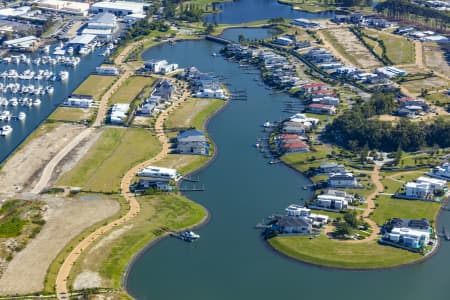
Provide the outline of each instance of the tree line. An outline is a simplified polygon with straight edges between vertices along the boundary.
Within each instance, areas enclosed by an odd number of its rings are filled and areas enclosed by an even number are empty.
[[[345,111],[342,115],[338,116],[333,122],[327,125],[324,134],[324,138],[341,146],[355,152],[360,151],[366,146],[370,149],[376,149],[384,151],[393,152],[400,148],[406,151],[416,151],[424,147],[429,147],[438,146],[442,148],[446,147],[450,147],[450,120],[439,118],[430,123],[422,122],[414,122],[403,117],[398,123],[371,118],[377,115],[387,114],[391,114],[396,107],[394,100],[394,95],[390,94],[375,93],[368,102],[355,105],[352,110]]]

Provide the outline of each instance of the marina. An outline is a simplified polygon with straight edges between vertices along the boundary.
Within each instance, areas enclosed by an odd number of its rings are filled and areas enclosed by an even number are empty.
[[[106,47],[99,43],[93,46],[89,55],[80,57],[75,53],[70,54],[69,47],[62,44],[45,45],[34,53],[20,54],[9,54],[3,57],[0,62],[0,126],[8,125],[11,129],[1,131],[0,146],[0,163],[42,122],[69,96],[76,87],[102,63],[106,57],[99,55],[104,52]]]

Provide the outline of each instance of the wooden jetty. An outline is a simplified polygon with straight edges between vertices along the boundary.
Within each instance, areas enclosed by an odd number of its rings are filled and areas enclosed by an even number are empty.
[[[200,181],[198,177],[195,179],[191,177],[183,177],[182,179],[183,181],[194,182],[198,182]]]
[[[203,191],[205,191],[205,186],[203,185],[199,187],[198,187],[195,185],[194,185],[190,187],[181,187],[180,186],[179,191],[186,192]]]

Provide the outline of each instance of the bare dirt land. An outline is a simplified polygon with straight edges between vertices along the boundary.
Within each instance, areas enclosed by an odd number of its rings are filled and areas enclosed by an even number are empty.
[[[38,179],[40,173],[45,166],[52,158],[58,152],[71,140],[86,128],[78,125],[66,124],[53,124],[44,124],[37,132],[36,136],[22,146],[15,154],[10,157],[2,167],[0,171],[0,199],[13,197],[20,193],[28,192],[34,185]]]
[[[441,45],[425,44],[423,53],[424,55],[424,61],[425,65],[438,72],[450,78],[450,46],[446,45]]]
[[[381,66],[381,64],[368,50],[356,37],[355,35],[346,28],[332,28],[328,29],[328,33],[335,38],[331,41],[330,41],[332,46],[336,46],[332,44],[338,43],[337,49],[340,53],[341,47],[345,53],[341,53],[351,60],[355,60],[358,65],[364,69],[367,69],[379,66]]]
[[[46,223],[37,237],[33,240],[20,252],[15,256],[8,266],[0,280],[0,294],[26,294],[41,291],[44,287],[44,281],[47,269],[53,260],[59,252],[69,241],[88,227],[113,215],[119,211],[120,206],[118,202],[111,200],[97,200],[87,201],[51,196],[47,196],[42,200],[47,203],[48,207],[47,212],[45,217]]]

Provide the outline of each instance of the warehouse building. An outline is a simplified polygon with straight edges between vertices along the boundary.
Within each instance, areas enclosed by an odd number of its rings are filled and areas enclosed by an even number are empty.
[[[114,14],[107,12],[103,12],[105,13],[100,13],[92,17],[85,28],[82,30],[82,34],[88,34],[95,35],[99,39],[109,41],[111,40],[118,27],[117,24],[117,19]]]
[[[37,4],[40,9],[45,10],[54,11],[66,14],[87,16],[89,9],[89,3],[77,2],[70,1],[50,0],[40,0]]]
[[[144,14],[144,7],[148,6],[148,4],[141,3],[128,1],[116,1],[112,2],[108,1],[103,1],[95,3],[91,6],[91,12],[95,14],[99,13],[108,12],[120,17],[135,14]]]

